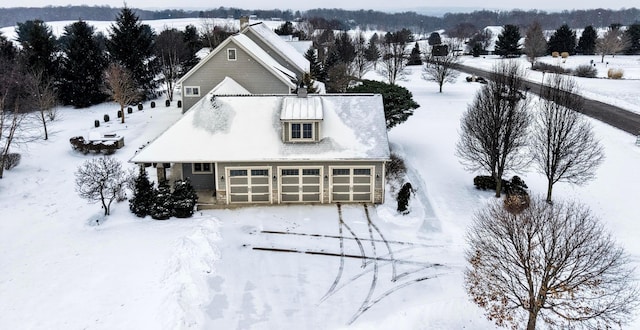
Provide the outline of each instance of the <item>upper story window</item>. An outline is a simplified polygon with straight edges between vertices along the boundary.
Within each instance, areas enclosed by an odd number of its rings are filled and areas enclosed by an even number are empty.
[[[233,61],[237,60],[237,52],[235,48],[231,48],[227,49],[227,56],[229,61]]]
[[[300,140],[315,140],[314,123],[291,123],[290,137],[291,141]]]
[[[200,95],[200,90],[199,86],[185,86],[184,91],[185,89],[185,96],[190,97],[199,97]]]

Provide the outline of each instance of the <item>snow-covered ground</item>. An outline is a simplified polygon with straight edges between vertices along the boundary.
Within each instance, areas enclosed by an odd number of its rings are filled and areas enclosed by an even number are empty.
[[[539,61],[560,66],[566,69],[573,69],[581,65],[595,65],[597,72],[597,78],[587,78],[575,77],[581,92],[585,97],[614,105],[633,112],[640,113],[640,56],[630,56],[620,55],[614,56],[606,55],[603,64],[601,56],[587,56],[577,55],[564,59],[547,56],[540,58]],[[464,56],[461,63],[490,71],[496,61],[501,61],[500,56],[488,56],[475,58],[468,56]],[[527,69],[527,78],[535,82],[541,82],[543,78],[543,72]],[[610,68],[621,69],[624,73],[623,79],[607,79],[607,73]],[[523,56],[518,59],[526,69],[531,66],[525,57]]]
[[[94,131],[93,121],[108,113],[113,119],[97,129],[102,132],[116,132],[125,137],[126,146],[113,155],[125,163],[139,147],[156,136],[181,116],[179,108],[161,106],[133,112],[122,125],[114,119],[118,106],[109,103],[86,109],[60,109],[60,119],[52,123],[50,141],[41,141],[13,151],[22,153],[22,162],[0,181],[0,329],[300,329],[495,329],[479,308],[470,302],[463,288],[465,232],[475,211],[493,198],[491,193],[478,191],[471,186],[474,173],[465,172],[454,154],[460,118],[480,85],[465,82],[462,74],[457,84],[445,85],[443,94],[437,92],[437,84],[421,80],[420,68],[412,67],[405,81],[398,82],[411,90],[421,106],[409,120],[388,132],[393,151],[405,158],[409,169],[408,178],[416,189],[409,216],[396,215],[393,195],[389,191],[386,203],[377,207],[343,206],[340,216],[337,206],[274,206],[201,211],[192,218],[163,221],[137,218],[129,213],[127,202],[113,205],[112,215],[104,220],[99,204],[88,204],[74,193],[74,170],[89,157],[72,151],[67,139]],[[634,144],[636,137],[591,120],[607,154],[595,180],[582,187],[556,184],[554,197],[579,200],[590,206],[637,262],[640,254],[637,202],[640,191],[640,147]],[[639,100],[638,80],[622,80],[612,92]],[[534,194],[544,194],[546,185],[541,174],[519,172]],[[624,76],[640,79],[638,57],[615,57],[629,59]],[[498,59],[471,59],[466,63],[488,68]],[[580,82],[586,92],[597,78]],[[308,253],[276,252],[268,249],[303,251]],[[629,327],[640,328],[640,319]],[[368,224],[366,211],[375,226]],[[605,95],[610,100],[623,97]],[[343,249],[348,258],[340,259]]]

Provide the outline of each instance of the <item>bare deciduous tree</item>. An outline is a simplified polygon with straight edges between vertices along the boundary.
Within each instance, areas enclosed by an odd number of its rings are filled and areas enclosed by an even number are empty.
[[[173,101],[173,93],[174,85],[178,78],[182,73],[182,69],[181,64],[190,56],[187,44],[184,40],[184,34],[176,29],[165,28],[156,38],[156,53],[160,60],[162,73],[166,88],[167,98],[171,101]]]
[[[427,57],[426,63],[423,68],[422,78],[428,81],[433,81],[437,83],[439,87],[439,91],[441,94],[444,83],[454,83],[459,75],[459,71],[455,69],[459,61],[459,57],[452,53],[442,56],[431,56]]]
[[[353,43],[355,50],[355,56],[353,61],[351,64],[353,68],[353,72],[358,79],[362,79],[365,74],[369,71],[371,67],[371,63],[367,59],[366,53],[367,51],[367,41],[363,33],[360,30],[353,38]]]
[[[120,162],[112,157],[104,156],[85,161],[77,170],[75,174],[75,178],[76,190],[81,198],[85,199],[92,203],[100,202],[104,211],[104,215],[110,215],[110,207],[113,201],[121,197],[125,188],[130,180],[130,174],[123,170]]]
[[[537,58],[545,55],[547,50],[547,42],[545,37],[541,26],[539,22],[535,21],[527,30],[525,35],[524,46],[524,52],[532,66],[532,68],[535,63]]]
[[[531,139],[531,149],[535,165],[540,173],[546,176],[548,182],[547,191],[547,202],[551,202],[553,185],[560,181],[568,182],[574,184],[582,184],[592,179],[595,175],[595,171],[604,159],[603,149],[596,138],[589,122],[578,112],[583,106],[583,98],[577,94],[577,85],[572,78],[557,74],[549,77],[543,96],[540,108],[535,117]]]
[[[124,108],[140,99],[141,95],[140,91],[137,89],[135,81],[132,76],[131,72],[121,65],[114,63],[110,64],[105,72],[106,93],[110,96],[112,100],[116,102],[120,105],[121,117],[121,122],[125,124],[125,113]]]
[[[596,40],[596,50],[601,56],[601,63],[603,63],[605,55],[614,55],[622,51],[628,47],[629,41],[623,33],[618,27],[610,27],[605,33],[604,35]]]
[[[386,78],[389,84],[395,84],[396,80],[403,79],[408,56],[406,49],[407,41],[400,37],[398,33],[388,33],[384,41],[381,46],[381,57],[380,64],[377,71]]]
[[[41,70],[28,74],[27,85],[27,89],[32,96],[34,105],[37,111],[39,121],[42,125],[44,133],[44,140],[48,140],[48,133],[47,122],[56,117],[55,112],[56,112],[55,108],[57,101],[57,97],[54,88],[54,84],[52,79],[45,76]]]
[[[489,83],[482,87],[461,119],[460,139],[456,146],[456,153],[465,167],[471,171],[482,170],[488,171],[496,179],[496,197],[500,197],[502,189],[502,176],[506,171],[524,168],[529,162],[529,157],[522,151],[527,145],[527,131],[532,117],[527,113],[528,101],[520,90],[523,86],[524,69],[515,61],[505,61],[500,63],[493,68]]]
[[[27,85],[27,78],[18,62],[2,57],[0,57],[0,94],[0,178],[3,177],[7,156],[13,146],[24,144],[35,140],[39,137],[39,132],[34,124],[29,112],[32,108],[34,99],[29,92]]]
[[[514,329],[534,330],[539,320],[554,328],[566,328],[609,329],[618,327],[630,321],[638,304],[638,292],[629,258],[586,206],[578,203],[560,202],[551,205],[538,197],[532,199],[529,207],[518,213],[510,212],[497,201],[492,203],[475,215],[473,223],[467,234],[468,249],[465,256],[470,265],[465,273],[465,285],[467,291],[475,303],[484,309],[488,318],[500,326],[509,326]]]

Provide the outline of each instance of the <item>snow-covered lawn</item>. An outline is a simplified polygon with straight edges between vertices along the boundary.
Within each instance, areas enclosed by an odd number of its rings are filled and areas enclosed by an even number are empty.
[[[88,157],[72,151],[67,139],[93,131],[93,121],[108,113],[113,119],[109,124],[101,123],[101,132],[115,131],[125,137],[126,146],[113,155],[126,162],[139,146],[154,138],[180,116],[180,109],[160,107],[133,112],[122,125],[115,120],[117,105],[107,104],[85,109],[61,109],[61,118],[52,124],[52,138],[21,149],[22,163],[0,181],[0,329],[247,329],[338,329],[495,329],[468,299],[463,286],[465,231],[475,210],[493,199],[492,194],[475,190],[471,184],[474,174],[465,172],[454,154],[460,117],[480,85],[464,82],[464,74],[454,85],[445,85],[443,94],[437,93],[437,85],[420,79],[420,68],[412,68],[404,84],[422,107],[405,123],[389,131],[393,151],[405,158],[409,169],[408,178],[417,190],[408,216],[396,215],[393,196],[389,193],[385,205],[367,208],[374,225],[369,225],[363,206],[342,206],[342,226],[337,206],[273,206],[197,212],[193,218],[158,221],[137,218],[128,212],[127,202],[114,205],[113,214],[97,226],[102,212],[97,204],[89,205],[75,194],[73,172]],[[640,147],[634,145],[635,137],[597,122],[592,122],[608,156],[598,172],[597,179],[580,188],[559,183],[554,191],[556,198],[577,199],[589,205],[637,261],[640,253],[637,201],[640,194]],[[541,175],[531,172],[520,173],[534,194],[544,193],[546,185]],[[345,236],[342,246],[347,257],[341,261],[341,243],[335,236]],[[264,249],[294,250],[314,253],[277,252]],[[626,85],[626,94],[637,94],[637,90]],[[639,320],[630,328],[640,328]]]

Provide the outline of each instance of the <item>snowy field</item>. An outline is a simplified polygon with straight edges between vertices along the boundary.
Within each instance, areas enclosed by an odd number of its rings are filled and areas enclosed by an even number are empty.
[[[388,195],[386,204],[375,207],[344,206],[339,214],[337,206],[282,206],[203,211],[190,219],[162,221],[135,218],[128,210],[127,203],[116,204],[110,217],[96,225],[102,211],[97,204],[89,205],[75,194],[73,172],[88,157],[72,151],[68,142],[69,137],[92,132],[93,122],[107,112],[113,118],[118,107],[109,103],[84,110],[62,109],[60,119],[52,124],[52,137],[21,149],[22,163],[0,180],[0,288],[0,328],[5,329],[295,329],[495,329],[468,299],[463,287],[465,232],[474,211],[493,199],[492,193],[475,190],[471,184],[474,174],[465,172],[453,154],[460,117],[480,85],[464,82],[464,74],[454,85],[445,85],[443,94],[437,93],[437,85],[420,79],[420,69],[414,67],[403,84],[413,92],[415,100],[422,105],[407,122],[389,131],[393,151],[404,157],[410,169],[407,176],[417,190],[409,216],[396,215],[393,197]],[[636,261],[640,256],[638,213],[635,206],[640,192],[640,147],[634,145],[635,137],[601,123],[592,122],[608,156],[594,181],[580,188],[558,183],[554,191],[555,198],[576,199],[590,205]],[[180,109],[160,107],[151,110],[147,103],[144,110],[129,115],[125,125],[113,121],[100,127],[101,132],[114,131],[125,136],[126,146],[113,155],[126,162],[139,146],[152,139],[180,116]],[[533,194],[543,194],[546,186],[541,174],[520,173]],[[276,252],[271,250],[302,251],[307,253]],[[640,328],[639,320],[629,328]],[[342,251],[350,257],[341,260]]]
[[[12,151],[22,153],[22,162],[0,181],[0,329],[447,329],[496,329],[483,315],[483,311],[470,302],[463,288],[465,233],[475,210],[494,199],[492,193],[475,190],[471,180],[477,174],[464,171],[454,154],[460,117],[481,85],[464,81],[464,73],[440,95],[436,84],[420,79],[420,68],[412,67],[402,85],[410,89],[421,106],[410,119],[389,132],[392,151],[404,157],[409,168],[408,178],[416,189],[409,216],[396,215],[394,198],[389,191],[386,203],[377,207],[343,206],[339,213],[337,206],[280,206],[201,211],[192,218],[163,221],[136,218],[129,212],[127,202],[113,205],[111,216],[103,220],[99,204],[88,204],[74,192],[74,170],[89,157],[72,151],[68,139],[77,135],[87,136],[91,131],[114,132],[124,136],[126,145],[113,156],[125,162],[132,157],[138,147],[151,140],[180,117],[180,109],[161,106],[133,112],[122,125],[115,119],[118,106],[109,103],[82,110],[61,108],[59,119],[50,125],[51,138]],[[554,187],[554,198],[578,200],[590,206],[637,263],[640,259],[638,200],[640,193],[640,146],[634,145],[635,137],[607,125],[591,120],[607,154],[595,180],[580,188],[560,183]],[[579,79],[584,95],[640,112],[640,57],[608,56],[609,66],[619,66],[625,69],[625,80]],[[533,195],[547,192],[544,177],[532,171],[518,174],[526,181]],[[464,63],[489,69],[498,58],[467,58]],[[575,66],[589,62],[591,57],[572,57],[562,65]],[[93,121],[108,113],[113,120],[94,130]],[[177,28],[198,22],[191,19],[169,21]],[[529,79],[540,81],[542,74],[530,71]],[[627,328],[640,330],[640,318]],[[607,73],[594,57],[601,75]],[[368,78],[381,79],[372,72]]]
[[[602,64],[600,55],[588,56],[577,55],[569,57],[565,60],[549,56],[541,57],[539,61],[569,69],[573,69],[581,65],[594,65],[597,70],[597,78],[587,78],[575,77],[580,91],[585,97],[606,103],[612,104],[629,111],[640,113],[640,56],[606,55]],[[499,56],[487,56],[477,58],[466,56],[461,58],[463,64],[487,70],[491,70],[494,63],[501,60]],[[528,69],[527,79],[538,83],[542,81],[543,76],[542,72]],[[623,79],[607,79],[607,73],[610,68],[623,70],[624,74]],[[531,66],[526,57],[522,56],[518,59],[526,69]]]

